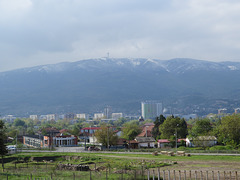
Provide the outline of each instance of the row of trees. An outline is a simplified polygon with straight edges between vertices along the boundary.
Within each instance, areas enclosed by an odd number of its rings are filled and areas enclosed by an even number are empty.
[[[170,116],[166,118],[162,115],[156,118],[154,122],[155,125],[153,130],[153,134],[154,138],[159,139],[159,138],[166,139],[172,139],[176,134],[178,138],[185,138],[187,135],[191,137],[195,138],[199,136],[216,136],[219,144],[224,145],[230,145],[234,147],[238,147],[240,143],[240,114],[234,114],[227,116],[223,117],[216,120],[212,120],[207,118],[192,120],[187,126],[187,122],[183,119],[181,119],[178,117]]]

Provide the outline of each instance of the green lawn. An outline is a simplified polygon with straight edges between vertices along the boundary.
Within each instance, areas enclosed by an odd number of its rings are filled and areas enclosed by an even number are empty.
[[[5,163],[5,170],[3,173],[1,168],[0,179],[27,179],[32,177],[32,179],[40,178],[66,179],[91,179],[106,179],[106,175],[110,179],[133,178],[137,177],[146,178],[146,169],[155,169],[161,168],[161,169],[173,167],[177,167],[178,162],[200,162],[190,166],[193,168],[206,168],[214,166],[210,162],[218,165],[219,167],[225,163],[240,163],[240,156],[213,156],[215,155],[205,156],[196,155],[192,156],[172,156],[162,155],[154,156],[150,154],[126,154],[104,153],[60,153],[52,152],[48,153],[44,152],[39,153],[21,153],[8,156],[9,157],[16,158],[10,162]],[[92,171],[82,171],[60,170],[56,168],[59,163],[64,164],[88,164]],[[57,156],[54,161],[42,162],[44,161],[34,162],[29,159],[27,163],[17,163],[15,166],[15,162],[21,162],[25,159],[32,157],[49,157],[52,156]],[[99,170],[95,172],[95,168]]]

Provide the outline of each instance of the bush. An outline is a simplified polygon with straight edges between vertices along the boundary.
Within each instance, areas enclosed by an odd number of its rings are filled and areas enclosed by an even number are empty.
[[[219,146],[221,145],[217,146],[214,146],[208,149],[211,150],[215,151],[224,150],[233,150],[233,147],[229,145],[223,146]]]

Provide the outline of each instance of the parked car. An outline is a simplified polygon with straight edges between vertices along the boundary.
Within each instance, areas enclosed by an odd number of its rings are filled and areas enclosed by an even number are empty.
[[[90,146],[88,149],[88,151],[99,151],[100,149],[98,147],[94,146]]]

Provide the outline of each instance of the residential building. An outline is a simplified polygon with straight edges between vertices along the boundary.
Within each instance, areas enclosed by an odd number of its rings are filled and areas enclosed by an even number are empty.
[[[235,114],[236,114],[240,113],[240,108],[235,108],[234,110]]]
[[[199,137],[191,138],[193,137],[186,138],[186,146],[191,147],[208,147],[213,146],[217,144],[217,138],[214,136],[197,136]]]
[[[218,114],[226,114],[227,113],[227,109],[225,108],[221,108],[223,109],[218,109]]]
[[[135,139],[135,140],[138,144],[138,148],[154,148],[155,146],[155,139],[152,137],[138,137],[138,135]]]
[[[43,136],[37,135],[34,135],[30,136],[23,136],[23,144],[30,147],[39,148],[43,147]]]
[[[109,124],[107,123],[111,123],[117,120],[118,119],[101,119],[101,122]]]
[[[87,127],[82,129],[81,128],[79,135],[80,140],[85,141],[88,143],[90,143],[92,141],[96,142],[96,138],[94,137],[94,133],[98,130],[102,128],[98,127]]]
[[[47,114],[46,117],[47,121],[48,121],[55,120],[53,121],[58,120],[56,118],[56,114]]]
[[[59,134],[61,135],[52,136],[54,137],[50,136],[44,136],[43,146],[46,147],[60,147],[73,146],[77,146],[78,142],[76,141],[78,141],[77,136],[71,135],[65,135]]]
[[[154,123],[147,123],[145,124],[144,124],[142,128],[142,132],[137,136],[139,137],[153,137],[152,132],[152,131],[154,127]]]
[[[10,123],[11,123],[17,118],[12,115],[6,115],[8,116],[4,116],[3,119]]]
[[[89,119],[89,115],[84,113],[82,114],[76,114],[76,118],[88,120]]]
[[[172,143],[167,139],[160,139],[156,142],[158,142],[158,148],[162,148],[171,147],[172,145]],[[177,143],[179,147],[180,144],[181,146],[182,140],[186,146],[186,139],[177,139]]]
[[[163,106],[161,102],[155,101],[144,101],[146,102],[141,102],[141,107],[142,115],[144,119],[155,119],[156,117],[161,115],[162,113],[163,115]]]
[[[30,115],[29,118],[33,120],[38,120],[38,115]]]
[[[118,119],[123,117],[123,113],[112,113],[112,119]]]
[[[94,115],[94,119],[100,119],[104,118],[104,113],[95,113]]]
[[[67,113],[67,115],[66,113],[64,117],[66,118],[64,119],[71,120],[75,118],[75,114],[73,113]]]

